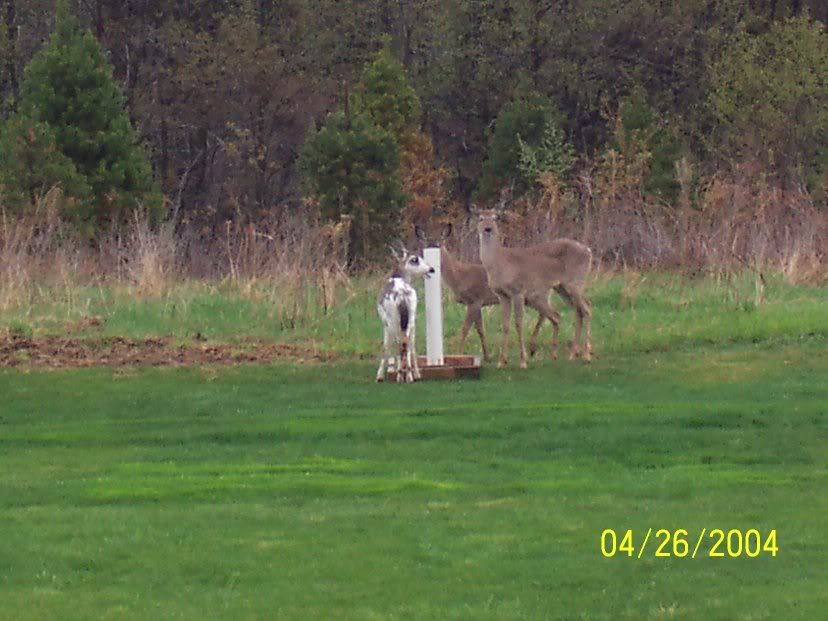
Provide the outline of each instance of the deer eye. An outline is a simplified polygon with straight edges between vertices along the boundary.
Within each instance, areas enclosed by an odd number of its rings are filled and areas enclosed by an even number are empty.
[[[414,256],[416,257],[412,257],[409,262],[413,265],[417,265],[419,262],[419,261],[418,257]]]

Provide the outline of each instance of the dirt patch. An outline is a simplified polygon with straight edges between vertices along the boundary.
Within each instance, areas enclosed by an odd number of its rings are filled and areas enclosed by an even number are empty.
[[[114,367],[137,366],[156,366],[221,365],[245,363],[265,363],[282,360],[300,363],[329,361],[334,358],[332,354],[297,345],[250,340],[238,344],[204,343],[181,344],[170,338],[152,338],[134,340],[118,337],[87,339],[81,338],[11,334],[0,336],[0,367],[48,367],[52,368],[106,366]]]

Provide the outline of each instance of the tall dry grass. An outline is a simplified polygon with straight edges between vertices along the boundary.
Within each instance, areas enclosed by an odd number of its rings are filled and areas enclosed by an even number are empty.
[[[187,223],[154,227],[141,214],[99,236],[94,244],[77,236],[57,215],[58,191],[46,194],[26,217],[13,217],[0,209],[0,310],[29,307],[46,298],[61,298],[70,309],[83,303],[80,288],[92,286],[111,288],[140,299],[169,296],[183,283],[196,281],[230,288],[235,295],[268,302],[282,326],[297,326],[354,296],[348,265],[350,221],[324,223],[296,209],[254,220],[241,217],[210,228]],[[688,164],[678,173],[682,186],[678,202],[671,206],[643,196],[636,166],[609,155],[595,168],[582,173],[574,184],[560,185],[553,177],[542,179],[543,190],[535,201],[515,200],[504,227],[509,245],[522,245],[559,236],[578,238],[592,247],[597,264],[606,269],[674,269],[691,273],[713,273],[726,286],[733,273],[749,271],[756,275],[756,303],[763,301],[766,272],[782,273],[789,282],[824,284],[828,279],[828,214],[803,190],[783,190],[747,167],[736,177],[715,176],[703,183],[695,182]],[[478,254],[474,221],[455,216],[455,239],[463,256],[475,260]]]
[[[278,320],[286,326],[301,324],[308,316],[324,313],[351,293],[351,281],[347,268],[350,222],[346,219],[336,223],[319,223],[295,213],[253,221],[227,222],[213,229],[167,223],[153,228],[146,217],[140,214],[100,235],[94,243],[79,237],[57,217],[55,194],[47,194],[27,217],[13,217],[0,209],[0,310],[29,307],[44,299],[64,298],[71,310],[81,288],[92,286],[107,287],[132,297],[155,298],[173,295],[174,288],[191,281],[206,282],[232,289],[233,294],[269,302]]]
[[[791,284],[828,282],[828,210],[819,207],[804,189],[783,189],[745,168],[738,177],[715,176],[702,184],[695,184],[691,190],[688,172],[679,170],[679,179],[683,180],[679,200],[673,206],[647,197],[640,190],[640,180],[625,170],[622,163],[609,161],[605,169],[584,172],[571,186],[562,186],[554,177],[542,178],[542,191],[536,200],[522,199],[514,201],[506,215],[504,228],[507,245],[525,245],[556,237],[569,237],[581,240],[591,247],[597,262],[607,269],[671,269],[689,272],[730,273],[747,270],[755,274],[760,283],[767,272],[780,272]],[[470,259],[477,257],[477,240],[473,221],[460,222],[456,236],[463,255]]]

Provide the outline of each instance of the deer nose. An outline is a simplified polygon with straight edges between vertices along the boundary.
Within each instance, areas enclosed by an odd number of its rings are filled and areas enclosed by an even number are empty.
[[[429,274],[433,274],[437,272],[436,271],[435,268],[431,267],[428,272]]]
[[[493,229],[490,227],[484,227],[484,232],[487,233],[491,233]]]

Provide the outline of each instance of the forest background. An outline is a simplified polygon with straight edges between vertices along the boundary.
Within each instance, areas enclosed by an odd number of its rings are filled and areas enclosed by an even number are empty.
[[[3,133],[2,182],[4,281],[7,292],[31,279],[39,261],[54,268],[56,254],[77,272],[111,273],[149,281],[174,273],[201,276],[267,275],[293,268],[331,278],[387,259],[386,244],[395,237],[410,239],[414,223],[453,220],[460,252],[471,258],[476,250],[467,215],[472,204],[492,205],[507,188],[511,207],[507,231],[510,243],[521,244],[556,234],[585,240],[604,264],[692,268],[711,265],[777,270],[798,281],[823,281],[828,221],[828,41],[825,30],[828,7],[818,0],[555,1],[311,0],[251,1],[69,0],[63,52],[42,60],[58,36],[54,0],[4,0],[0,14],[0,82]],[[61,129],[42,124],[50,65],[75,44],[101,57],[124,100],[107,90],[109,106],[124,109],[135,132],[113,121],[122,133],[108,141],[134,149],[120,164],[80,163]],[[101,106],[86,100],[73,109],[91,110]],[[74,234],[83,241],[70,247],[66,240]]]

